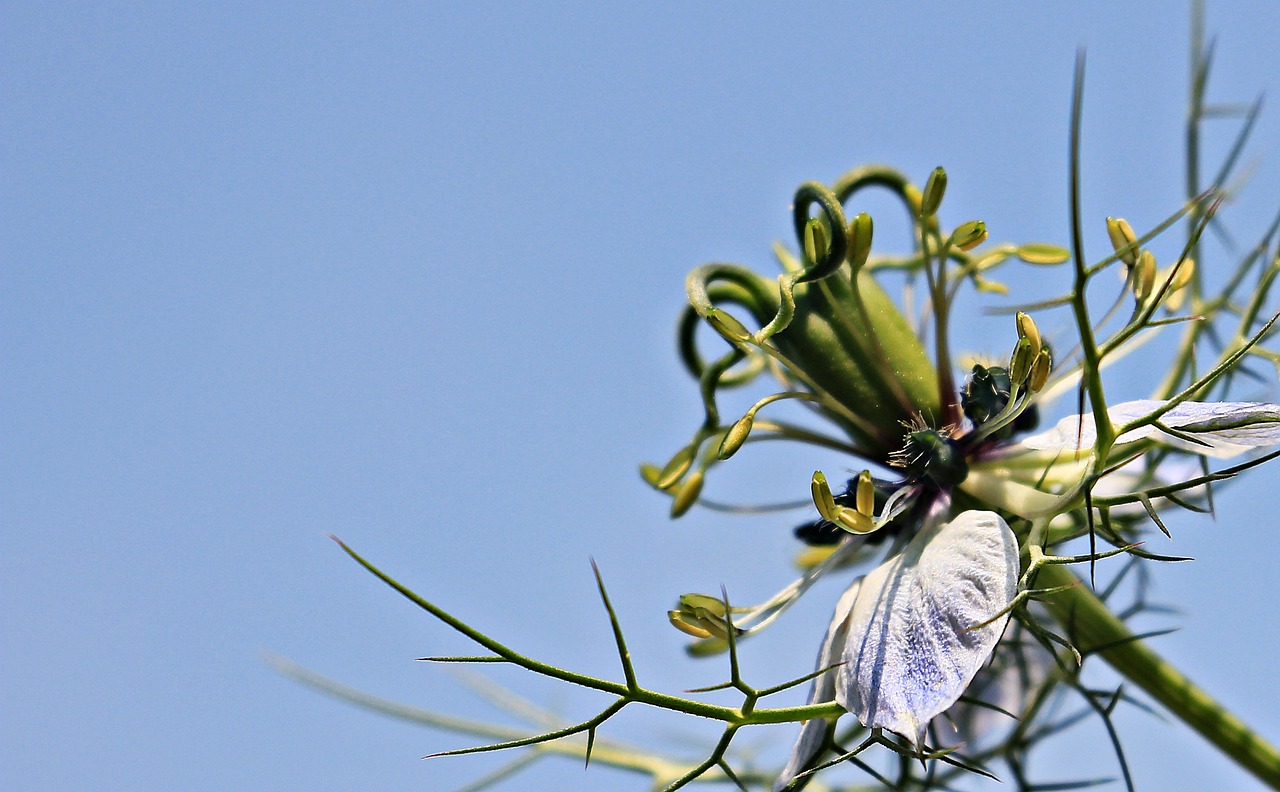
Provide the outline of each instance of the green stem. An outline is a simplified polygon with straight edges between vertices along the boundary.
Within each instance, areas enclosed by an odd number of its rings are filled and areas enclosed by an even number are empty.
[[[1250,729],[1189,679],[1139,640],[1073,572],[1063,565],[1050,565],[1041,569],[1037,587],[1072,587],[1046,599],[1045,604],[1056,620],[1071,631],[1081,653],[1097,652],[1117,671],[1162,704],[1173,714],[1271,788],[1280,790],[1280,752],[1262,737]]]

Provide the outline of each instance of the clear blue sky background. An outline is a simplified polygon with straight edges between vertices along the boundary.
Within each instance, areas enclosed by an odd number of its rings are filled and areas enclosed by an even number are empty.
[[[790,234],[787,208],[795,185],[869,161],[890,161],[921,179],[938,163],[952,174],[944,219],[985,218],[995,239],[1065,241],[1067,103],[1076,46],[1088,45],[1085,206],[1092,252],[1106,251],[1102,217],[1118,213],[1147,228],[1180,202],[1189,15],[1179,3],[1157,16],[1149,3],[833,4],[457,4],[12,4],[0,9],[0,443],[0,786],[7,790],[450,789],[494,766],[484,758],[420,761],[419,756],[468,741],[370,715],[310,692],[268,669],[260,655],[271,650],[376,693],[455,713],[497,717],[445,672],[412,659],[467,647],[351,564],[325,536],[332,531],[424,593],[526,652],[596,674],[617,674],[607,628],[593,593],[588,556],[601,564],[645,681],[671,691],[720,681],[720,663],[687,661],[663,613],[678,592],[727,586],[738,601],[758,601],[791,579],[792,516],[737,518],[697,511],[675,523],[635,474],[639,461],[664,459],[694,430],[699,407],[672,349],[686,270],[710,258],[771,267],[767,245]],[[1280,738],[1280,696],[1275,685],[1276,472],[1263,472],[1225,496],[1217,519],[1178,520],[1170,550],[1199,560],[1160,571],[1156,595],[1186,610],[1158,647],[1274,741]],[[1258,789],[1185,729],[1132,710],[1120,722],[1141,789]],[[1241,101],[1277,87],[1278,4],[1241,1],[1209,9],[1219,51],[1210,96]],[[839,583],[822,587],[747,652],[748,676],[766,684],[806,672]],[[849,464],[835,458],[777,451],[722,469],[707,493],[753,501],[804,497],[810,472]],[[1280,112],[1267,112],[1257,128],[1254,178],[1228,220],[1246,242],[1264,229],[1280,199]],[[1043,780],[1116,773],[1101,728],[1091,722],[1039,766]],[[554,761],[501,788],[645,789],[641,779]],[[605,732],[662,747],[711,738],[704,725],[637,713]],[[498,675],[537,701],[579,716],[599,699],[513,674]],[[962,330],[959,346],[1001,353],[1011,334],[1001,323],[993,335]],[[1115,372],[1114,392],[1137,397],[1148,387],[1142,364]],[[885,217],[877,242],[896,246],[895,217]],[[1208,144],[1220,153],[1229,126],[1216,124]],[[790,744],[790,728],[760,742]]]

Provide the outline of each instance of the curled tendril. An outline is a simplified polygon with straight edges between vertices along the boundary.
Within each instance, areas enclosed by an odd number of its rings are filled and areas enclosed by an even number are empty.
[[[797,189],[793,203],[793,220],[801,248],[805,248],[806,230],[810,222],[810,209],[816,204],[822,211],[822,220],[830,236],[826,249],[820,252],[819,260],[813,261],[799,273],[793,283],[804,283],[820,280],[834,273],[844,262],[849,246],[849,233],[841,202],[829,188],[817,182],[806,182]]]
[[[888,190],[901,200],[908,213],[908,219],[913,229],[920,224],[921,192],[902,172],[886,165],[870,164],[851,169],[836,180],[830,190],[843,207],[847,205],[852,196],[859,191],[871,187],[881,187]],[[917,230],[913,230],[912,245],[916,245],[919,235]]]

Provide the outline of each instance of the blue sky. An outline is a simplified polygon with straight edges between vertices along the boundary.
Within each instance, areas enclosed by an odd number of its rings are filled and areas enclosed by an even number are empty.
[[[412,659],[466,648],[358,569],[325,537],[333,532],[419,590],[524,651],[597,674],[617,673],[587,560],[599,561],[646,680],[671,691],[718,682],[721,666],[687,661],[664,613],[677,593],[726,585],[739,601],[762,599],[790,579],[792,517],[727,517],[698,510],[676,523],[635,474],[640,461],[665,459],[697,425],[699,404],[673,353],[673,329],[688,268],[714,258],[770,268],[769,243],[788,238],[792,190],[868,161],[890,162],[921,180],[939,163],[950,171],[945,220],[986,219],[994,239],[1066,241],[1066,115],[1075,49],[1088,46],[1085,128],[1087,246],[1105,251],[1102,217],[1118,213],[1147,228],[1181,202],[1188,22],[1182,6],[1156,16],[1148,3],[971,4],[563,4],[90,4],[8,3],[0,13],[0,358],[2,581],[0,785],[7,789],[451,789],[485,773],[486,759],[418,760],[463,741],[354,710],[286,681],[262,662],[267,650],[384,696],[459,714],[492,714],[445,672]],[[1280,697],[1273,683],[1276,532],[1269,497],[1280,477],[1267,470],[1228,493],[1216,519],[1177,520],[1170,550],[1198,560],[1161,571],[1156,594],[1186,612],[1157,647],[1272,740],[1280,739]],[[1218,43],[1211,97],[1244,102],[1276,87],[1279,5],[1215,3],[1208,20]],[[1259,788],[1184,729],[1135,712],[1121,723],[1140,788]],[[750,654],[748,669],[764,682],[806,672],[837,588],[819,588]],[[810,472],[841,461],[782,451],[724,469],[708,493],[754,501],[803,497]],[[1253,241],[1275,214],[1280,187],[1280,113],[1263,114],[1248,161],[1254,177],[1227,217],[1242,240]],[[642,780],[553,762],[500,788],[645,789]],[[696,725],[640,713],[612,734],[660,746],[710,737]],[[1043,766],[1050,779],[1088,765],[1116,772],[1096,724]],[[578,715],[596,699],[516,675],[499,676],[538,702]],[[1151,373],[1138,364],[1115,373],[1116,393],[1141,396]],[[977,321],[960,345],[998,351]],[[1207,149],[1221,153],[1231,126],[1211,126]],[[877,243],[894,245],[895,218],[878,219]]]

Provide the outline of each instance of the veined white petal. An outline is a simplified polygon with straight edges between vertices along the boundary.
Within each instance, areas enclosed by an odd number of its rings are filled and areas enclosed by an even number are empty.
[[[868,727],[889,729],[919,743],[930,720],[954,704],[989,657],[1006,626],[1007,614],[984,626],[978,627],[1008,606],[1016,595],[1020,553],[1013,532],[999,515],[988,511],[966,511],[946,524],[935,514],[901,553],[868,574],[857,592],[849,616],[843,661],[836,687],[836,700]]]
[[[773,785],[773,792],[779,792],[807,767],[820,749],[828,721],[822,718],[816,718],[804,722],[787,764]],[[826,668],[837,662],[843,649],[847,633],[849,613],[861,586],[863,577],[855,580],[839,599],[816,661],[815,670]],[[814,678],[807,704],[825,703],[834,700],[837,672],[833,670]]]
[[[1280,444],[1280,405],[1249,402],[1187,402],[1177,405],[1159,418],[1159,423],[1177,433],[1173,434],[1151,424],[1124,433],[1116,439],[1117,445],[1149,438],[1170,446],[1195,453],[1220,458],[1231,457],[1251,449]],[[1089,452],[1096,441],[1092,412],[1080,416],[1067,416],[1052,429],[1022,440],[1024,446],[1036,450]],[[1108,415],[1114,425],[1119,426],[1148,415],[1168,403],[1160,400],[1137,400],[1118,404],[1108,409]]]

